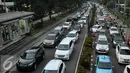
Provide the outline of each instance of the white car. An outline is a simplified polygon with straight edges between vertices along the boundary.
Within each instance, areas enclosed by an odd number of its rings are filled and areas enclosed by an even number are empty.
[[[122,73],[130,73],[130,65],[126,65],[125,69],[124,67],[124,72]]]
[[[55,47],[57,48],[55,52],[55,56],[54,54],[55,58],[66,60],[69,60],[71,55],[73,51],[74,46],[74,42],[71,40],[67,38],[64,38],[60,43],[58,46],[59,47]]]
[[[111,26],[113,27],[110,27],[109,31],[110,35],[117,34],[120,32],[118,31],[117,27]]]
[[[96,43],[95,41],[96,45],[96,53],[108,53],[109,51],[109,44],[107,39],[105,35],[98,35],[100,36],[97,41]],[[102,36],[102,37],[101,38],[101,36]]]
[[[53,59],[49,61],[44,68],[41,73],[65,73],[66,67],[65,63],[61,60],[55,59]]]
[[[84,21],[85,25],[87,22],[87,20],[85,16],[80,18],[82,19],[80,20]]]
[[[78,23],[79,25],[80,23],[81,28],[83,28],[85,23],[84,22],[83,20],[79,20]]]
[[[66,38],[67,38],[73,41],[74,42],[76,42],[77,41],[79,36],[78,31],[74,30],[70,31],[66,36]]]
[[[128,46],[124,44],[120,44],[119,46],[119,43],[116,47],[116,55],[118,63],[125,64],[130,64],[130,50]]]
[[[62,27],[68,29],[70,29],[72,24],[69,22],[65,22]]]
[[[102,26],[98,25],[93,25],[93,27],[91,29],[92,32],[96,32],[102,29]]]

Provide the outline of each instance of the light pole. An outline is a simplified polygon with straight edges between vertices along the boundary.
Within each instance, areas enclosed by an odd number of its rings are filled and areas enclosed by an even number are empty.
[[[124,0],[124,15],[126,11],[126,0]]]

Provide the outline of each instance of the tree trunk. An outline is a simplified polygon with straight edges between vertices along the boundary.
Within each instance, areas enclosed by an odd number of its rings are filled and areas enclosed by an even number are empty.
[[[49,11],[49,15],[50,21],[52,19],[51,15],[52,13],[51,8]]]

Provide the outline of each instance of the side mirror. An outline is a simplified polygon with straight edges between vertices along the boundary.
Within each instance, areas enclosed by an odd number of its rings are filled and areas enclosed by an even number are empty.
[[[114,68],[114,66],[111,67]]]
[[[97,44],[97,42],[94,43]]]
[[[110,44],[109,42],[108,45]]]

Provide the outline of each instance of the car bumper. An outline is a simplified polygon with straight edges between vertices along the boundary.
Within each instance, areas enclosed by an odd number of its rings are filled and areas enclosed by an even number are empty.
[[[68,60],[69,57],[65,56],[63,57],[55,56],[56,59]]]
[[[130,64],[130,61],[126,62],[128,61],[119,61],[120,64]]]
[[[21,66],[17,65],[17,69],[19,70],[28,71],[33,70],[33,65],[29,66]]]
[[[105,54],[109,52],[106,50],[96,50],[97,53]]]
[[[45,49],[47,47],[51,48],[55,47],[54,44],[44,44]]]

